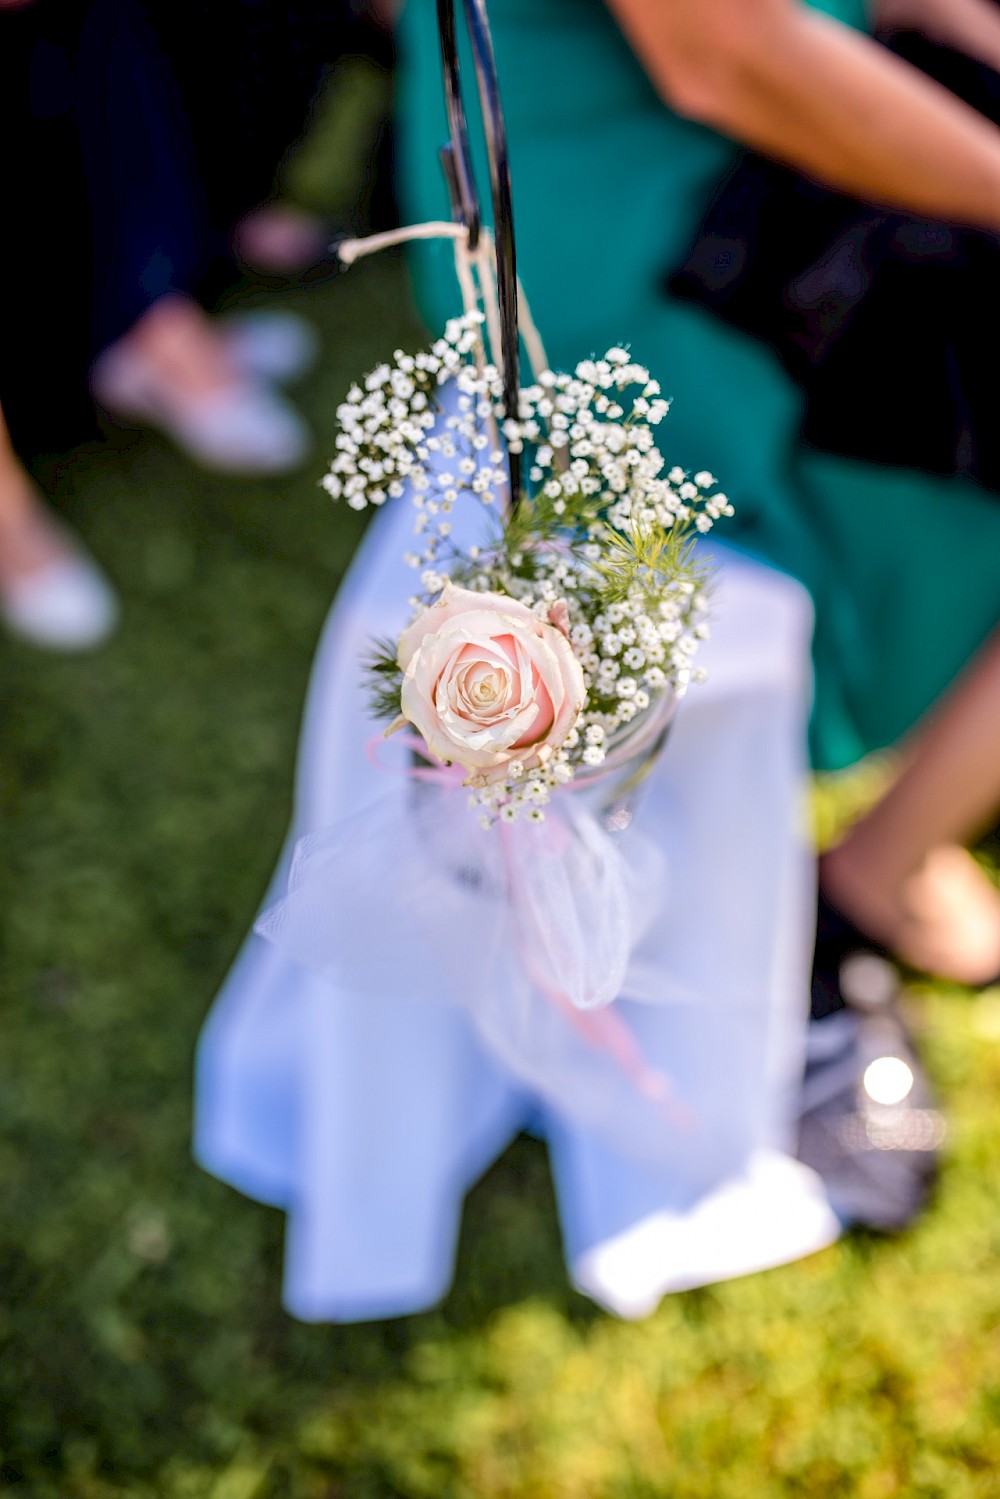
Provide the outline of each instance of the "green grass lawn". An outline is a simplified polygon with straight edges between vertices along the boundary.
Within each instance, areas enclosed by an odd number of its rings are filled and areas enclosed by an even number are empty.
[[[324,286],[282,297],[318,320],[327,345],[322,366],[300,397],[320,436],[318,460],[293,481],[240,483],[201,474],[153,437],[121,434],[74,456],[57,477],[65,508],[115,578],[125,601],[121,635],[92,659],[62,660],[0,641],[3,967],[0,979],[0,1347],[0,1486],[43,1499],[728,1499],[977,1498],[1000,1493],[1000,1001],[932,987],[914,998],[914,1013],[953,1125],[939,1201],[915,1231],[894,1243],[855,1237],[795,1267],[669,1299],[648,1322],[622,1325],[598,1312],[567,1286],[543,1146],[520,1140],[471,1195],[454,1290],[441,1308],[421,1317],[344,1329],[295,1325],[279,1308],[282,1219],[199,1173],[189,1158],[192,1055],[200,1023],[262,896],[288,817],[298,722],[312,652],[326,609],[362,529],[357,516],[331,506],[315,483],[332,446],[333,410],[351,376],[418,334],[399,261],[384,257]]]

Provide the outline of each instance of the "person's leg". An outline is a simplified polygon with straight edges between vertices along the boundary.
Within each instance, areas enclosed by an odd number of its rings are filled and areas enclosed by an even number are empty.
[[[75,54],[78,123],[91,200],[95,260],[94,343],[101,352],[90,377],[94,396],[113,414],[159,426],[197,459],[223,470],[254,473],[286,470],[300,461],[308,447],[308,433],[293,408],[261,380],[239,367],[224,329],[208,316],[191,293],[212,257],[214,242],[196,169],[189,124],[167,57],[161,51],[142,0],[94,0],[87,10]]]
[[[44,508],[29,477],[12,448],[6,425],[0,411],[0,589],[12,585],[48,562],[56,549],[56,533],[49,528]]]
[[[996,632],[914,733],[905,749],[903,770],[886,794],[821,861],[821,884],[831,902],[868,934],[913,966],[967,983],[984,983],[1000,972],[1000,896],[963,846],[986,828],[1000,809],[1000,631]]]
[[[13,448],[0,409],[0,616],[9,629],[39,645],[68,650],[85,649],[101,643],[116,623],[117,609],[113,594],[95,565],[52,515]]]
[[[93,300],[93,331],[95,352],[127,333],[151,306],[166,295],[187,292],[202,273],[214,250],[204,197],[197,175],[189,124],[167,57],[162,53],[141,0],[91,0],[71,51],[75,82],[77,123],[90,201],[96,275]]]

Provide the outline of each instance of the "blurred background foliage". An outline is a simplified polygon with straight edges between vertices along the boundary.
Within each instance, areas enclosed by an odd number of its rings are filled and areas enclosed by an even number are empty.
[[[199,473],[154,436],[120,433],[49,464],[44,475],[125,596],[124,627],[112,646],[90,659],[60,660],[0,642],[0,772],[2,779],[0,1042],[0,1487],[46,1499],[788,1499],[981,1499],[1000,1494],[1000,998],[929,985],[911,995],[912,1014],[953,1122],[940,1196],[923,1223],[896,1242],[857,1236],[790,1268],[669,1299],[649,1321],[623,1325],[601,1314],[567,1285],[543,1145],[521,1139],[470,1196],[453,1291],[440,1309],[416,1318],[348,1328],[298,1326],[279,1309],[282,1219],[199,1173],[189,1158],[191,1060],[200,1023],[262,896],[289,814],[296,736],[313,646],[363,523],[348,510],[333,510],[316,483],[332,443],[335,406],[353,375],[421,337],[400,259],[386,256],[315,284],[267,294],[317,321],[326,357],[299,397],[320,438],[317,461],[293,481],[237,482]],[[349,99],[329,100],[289,179],[315,207],[325,178],[343,199],[357,192],[359,145],[384,96],[384,79],[354,74]],[[879,784],[880,768],[818,787],[816,805],[822,839]],[[263,294],[248,284],[239,296],[249,306]]]

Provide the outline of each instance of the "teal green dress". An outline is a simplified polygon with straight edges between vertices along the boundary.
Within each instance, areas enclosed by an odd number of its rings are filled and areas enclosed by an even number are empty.
[[[716,134],[676,116],[660,102],[601,0],[488,0],[509,137],[519,269],[552,364],[566,368],[617,343],[627,343],[674,400],[660,439],[669,463],[715,472],[738,509],[725,538],[799,578],[810,589],[816,609],[813,753],[819,767],[837,768],[897,739],[935,699],[1000,618],[1000,501],[966,480],[947,480],[817,454],[800,442],[801,397],[767,347],[716,322],[709,314],[671,299],[663,289],[664,274],[679,262],[734,149]],[[446,138],[434,0],[409,0],[401,24],[399,191],[407,222],[449,215],[436,153]],[[432,245],[413,257],[418,296],[430,326],[437,328],[460,307],[447,249]],[[864,0],[828,0],[820,7],[851,26],[864,27]]]

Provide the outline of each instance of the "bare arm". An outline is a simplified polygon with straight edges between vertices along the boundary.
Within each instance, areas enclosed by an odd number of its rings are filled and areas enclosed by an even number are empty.
[[[661,96],[680,113],[703,122],[834,187],[870,200],[1000,231],[1000,130],[956,97],[866,37],[791,0],[610,0],[611,10]]]
[[[991,0],[877,0],[874,11],[875,22],[882,27],[911,28],[989,65],[1000,72],[1000,8]]]

